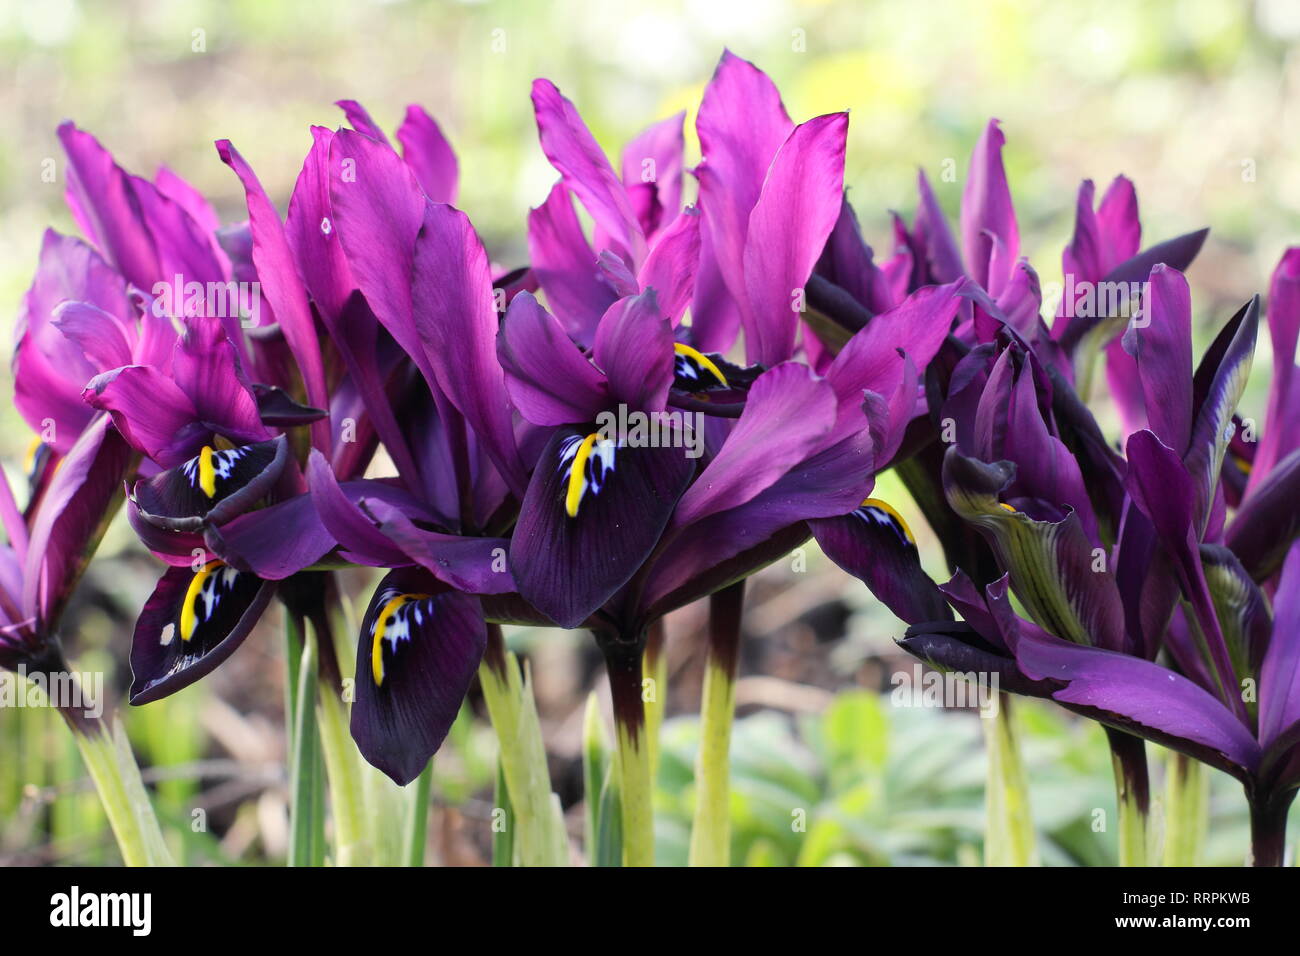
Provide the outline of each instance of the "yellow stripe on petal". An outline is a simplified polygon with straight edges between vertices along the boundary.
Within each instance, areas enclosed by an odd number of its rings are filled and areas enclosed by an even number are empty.
[[[999,502],[998,506],[1013,514],[1018,513],[1016,508],[1007,503],[1003,502]]]
[[[216,496],[216,471],[213,463],[214,451],[211,446],[205,445],[200,452],[198,467],[199,486],[210,499]]]
[[[883,500],[874,498],[867,498],[863,502],[861,507],[874,507],[886,513],[891,519],[897,523],[910,543],[915,544],[915,539],[907,523],[900,513],[892,506]]]
[[[566,511],[569,517],[576,517],[587,484],[586,477],[586,465],[592,453],[596,441],[599,433],[591,433],[583,441],[577,450],[572,463],[566,495]]]
[[[376,686],[381,686],[385,676],[382,651],[383,643],[392,620],[400,609],[407,604],[428,598],[428,594],[398,594],[385,604],[378,615],[373,629],[371,663],[373,680]]]
[[[674,343],[674,350],[675,354],[689,358],[702,368],[710,372],[724,388],[730,386],[725,376],[716,364],[704,354],[690,346],[680,343]]]
[[[192,637],[198,624],[197,606],[205,583],[214,572],[225,566],[221,560],[213,560],[204,565],[192,578],[182,604],[179,625],[180,634],[183,641],[188,642]]]

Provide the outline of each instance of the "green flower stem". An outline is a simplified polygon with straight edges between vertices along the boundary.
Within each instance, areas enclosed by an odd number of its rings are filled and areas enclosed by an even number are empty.
[[[1208,798],[1209,780],[1203,764],[1181,753],[1171,752],[1168,764],[1166,783],[1164,866],[1199,866],[1201,849],[1208,826]]]
[[[290,838],[288,860],[289,866],[321,866],[325,856],[324,825],[324,791],[319,728],[316,719],[316,702],[318,694],[318,658],[315,641],[306,638],[302,620],[286,613],[286,631],[291,649],[296,644],[300,647],[298,672],[289,679],[296,679],[297,687],[292,698],[294,703],[292,744],[290,752]]]
[[[642,659],[644,633],[630,640],[620,635],[599,633],[595,636],[604,655],[610,683],[614,717],[618,768],[620,779],[621,817],[624,866],[654,866],[653,789],[650,749],[648,745],[642,679]]]
[[[735,709],[735,688],[740,640],[744,584],[743,580],[714,594],[710,599],[710,629],[701,710],[701,736],[696,768],[696,800],[689,854],[690,866],[730,866],[730,819],[729,752]]]
[[[522,676],[516,657],[506,650],[499,625],[489,624],[488,647],[479,670],[479,676],[490,718],[499,742],[500,760],[517,828],[514,838],[515,851],[521,866],[559,866],[568,864],[568,847],[562,819],[557,809],[559,800],[552,795],[544,744],[530,682]]]
[[[405,864],[410,867],[424,867],[429,809],[432,786],[432,758],[416,780],[412,795],[412,800],[404,837],[404,842],[407,850]]]
[[[1009,694],[1001,691],[996,716],[981,721],[985,732],[987,755],[985,865],[990,866],[1038,866],[1036,839],[1028,788]]]
[[[1107,728],[1107,734],[1111,749],[1115,780],[1118,815],[1118,854],[1120,866],[1137,867],[1148,865],[1148,822],[1150,802],[1150,786],[1144,740],[1121,731]]]
[[[138,766],[120,721],[88,718],[60,710],[71,730],[96,789],[126,866],[174,866],[173,862],[143,783]]]
[[[350,734],[347,706],[337,690],[322,679],[317,712],[317,718],[333,817],[334,832],[335,864],[339,866],[364,866],[370,864],[372,848],[367,838],[364,792],[360,756]]]

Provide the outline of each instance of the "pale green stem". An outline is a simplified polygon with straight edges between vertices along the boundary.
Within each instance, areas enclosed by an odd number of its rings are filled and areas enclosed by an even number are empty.
[[[350,735],[347,706],[335,690],[322,681],[317,712],[321,746],[327,775],[334,828],[335,864],[339,866],[365,866],[371,864],[372,848],[368,836],[360,755]]]
[[[706,670],[702,699],[701,736],[696,768],[696,800],[689,855],[690,866],[730,866],[730,824],[729,756],[731,733],[735,704],[735,681],[733,675],[710,657]]]
[[[293,643],[295,636],[301,643],[301,648],[294,703],[292,746],[290,765],[290,837],[288,863],[292,866],[320,866],[324,860],[322,763],[315,702],[318,695],[317,652],[314,640],[305,639],[300,622],[286,614],[286,632]]]
[[[1190,867],[1199,865],[1201,849],[1208,826],[1208,801],[1209,779],[1201,762],[1180,753],[1172,753],[1167,766],[1165,824],[1164,866]]]
[[[1000,692],[997,714],[981,721],[985,733],[987,756],[985,866],[1038,866],[1035,832],[1027,782],[1018,742],[1010,695]]]
[[[122,725],[114,718],[107,724],[102,721],[74,720],[65,714],[86,766],[93,781],[126,866],[173,866],[174,862],[167,847]]]
[[[424,867],[427,836],[427,829],[432,782],[432,759],[417,778],[412,795],[412,801],[406,827],[405,838],[405,845],[407,849],[406,865],[410,867]]]
[[[530,683],[521,674],[517,659],[502,645],[499,628],[489,634],[489,649],[479,670],[480,681],[490,718],[499,743],[501,769],[507,785],[517,829],[514,838],[515,851],[521,866],[559,866],[568,864],[567,838],[557,819],[553,803],[545,748]]]
[[[622,814],[623,862],[625,867],[654,867],[654,841],[650,753],[645,741],[644,726],[634,728],[617,721],[616,732]]]

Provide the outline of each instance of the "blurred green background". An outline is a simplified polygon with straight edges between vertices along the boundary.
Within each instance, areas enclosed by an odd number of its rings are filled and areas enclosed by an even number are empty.
[[[695,105],[724,45],[759,64],[778,83],[793,118],[851,109],[847,179],[866,237],[887,254],[890,209],[912,216],[916,167],[926,168],[945,207],[955,216],[970,148],[990,115],[1002,119],[1023,245],[1045,282],[1058,281],[1079,179],[1128,175],[1138,186],[1145,236],[1153,241],[1209,224],[1212,238],[1190,273],[1201,340],[1253,292],[1262,291],[1281,251],[1300,236],[1300,181],[1291,152],[1300,130],[1300,4],[1289,0],[1150,0],[1140,3],[707,0],[502,2],[179,0],[0,0],[0,313],[13,322],[47,224],[69,232],[55,128],[65,118],[97,134],[129,170],[148,175],[165,163],[211,196],[226,221],[243,218],[241,192],[211,142],[230,137],[283,208],[310,141],[309,124],[339,125],[334,99],[357,98],[390,131],[409,102],[421,102],[440,122],[461,158],[461,201],[498,262],[523,262],[525,211],[542,200],[555,176],[537,146],[528,92],[533,77],[550,76],[574,102],[610,155],[649,122]],[[891,645],[899,624],[815,554],[805,574],[778,564],[754,581],[746,658],[737,741],[738,858],[759,862],[969,862],[979,859],[981,746],[971,715],[900,711],[875,697],[902,660]],[[268,861],[283,855],[280,644],[264,633],[202,685],[128,716],[146,763],[183,769],[160,790],[191,860]],[[112,859],[77,760],[46,713],[0,711],[0,746],[20,747],[18,760],[0,759],[0,862]],[[1113,858],[1113,838],[1087,832],[1091,810],[1113,805],[1103,735],[1045,707],[1027,707],[1032,771],[1052,862],[1098,863]],[[120,526],[109,535],[75,619],[81,665],[121,672],[129,627],[158,570]],[[468,715],[437,764],[440,824],[430,832],[444,863],[478,859],[493,767],[484,725]],[[698,615],[689,610],[670,622],[673,692],[661,780],[661,852],[675,860],[689,814],[689,772],[699,688]],[[585,689],[597,682],[586,636],[514,634],[533,659],[544,725],[567,806]],[[1239,793],[1216,780],[1213,859],[1239,863],[1245,846]],[[822,825],[814,848],[772,832],[763,807],[788,807],[795,793]],[[0,458],[15,479],[30,437],[9,402],[0,415]],[[197,836],[185,824],[194,806],[212,807],[221,825]],[[1246,410],[1262,411],[1264,382],[1257,371]],[[58,159],[59,183],[41,182],[42,162]],[[8,392],[9,335],[3,336],[1,386]],[[902,490],[887,476],[879,494],[901,502]],[[688,118],[688,161],[699,158]],[[940,178],[946,160],[955,164],[956,182]]]

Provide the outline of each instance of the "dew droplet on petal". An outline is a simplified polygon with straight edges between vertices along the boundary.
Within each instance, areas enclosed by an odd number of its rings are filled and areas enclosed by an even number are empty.
[[[332,225],[328,217],[325,217],[321,219],[320,227],[322,234],[329,236],[332,231]]]

